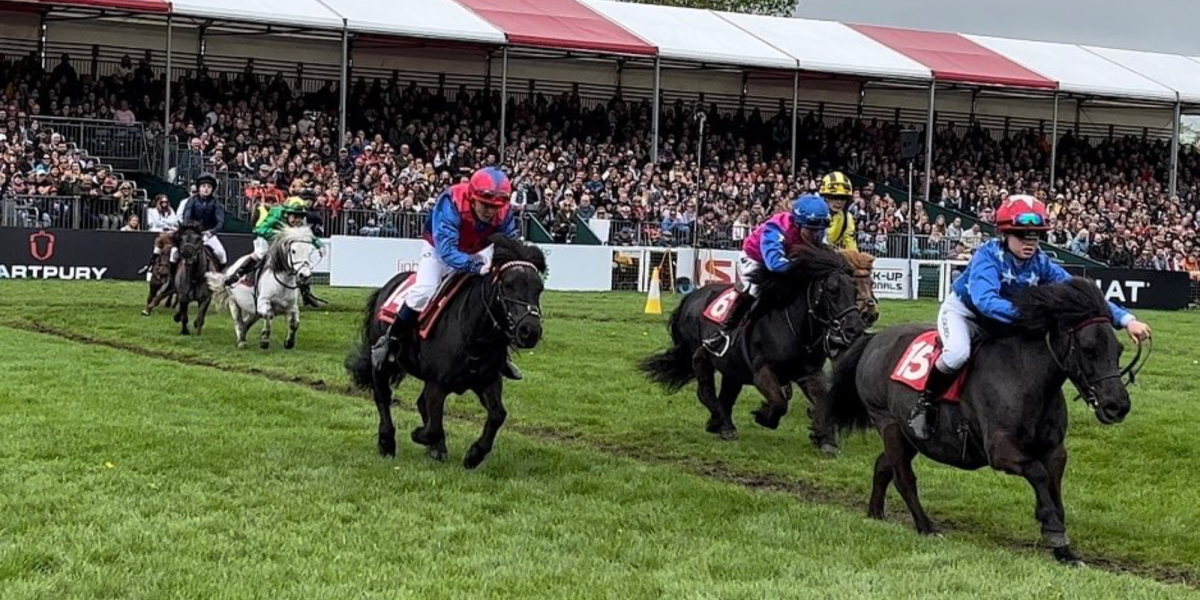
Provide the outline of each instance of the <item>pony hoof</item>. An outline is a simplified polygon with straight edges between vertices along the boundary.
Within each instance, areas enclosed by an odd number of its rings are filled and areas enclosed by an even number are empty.
[[[474,469],[480,465],[485,459],[489,452],[481,449],[477,444],[473,444],[469,449],[467,453],[464,457],[463,464],[466,469]]]
[[[293,349],[295,346],[295,341],[293,340],[286,340],[284,344],[284,348],[288,350]]]
[[[410,435],[410,439],[415,443],[419,445],[428,446],[429,443],[425,435],[422,427],[417,427],[412,430]]]
[[[736,428],[727,428],[729,429],[724,429],[719,432],[719,436],[721,440],[728,441],[735,441],[739,438],[739,434]]]
[[[177,313],[173,315],[173,321],[177,323],[181,322],[181,317],[182,316]]]
[[[767,416],[761,410],[754,410],[752,415],[756,423],[766,428],[774,430],[778,428],[780,419]]]
[[[837,458],[840,452],[838,445],[826,443],[819,446],[819,452],[823,457],[832,458]]]
[[[931,526],[926,526],[928,527],[918,529],[918,533],[923,536],[933,538],[941,538],[942,534],[935,528]]]
[[[387,458],[394,458],[396,451],[396,444],[394,438],[390,439],[386,439],[381,437],[378,442],[378,449],[380,456]]]
[[[247,347],[247,343],[243,341],[237,343],[237,348],[240,349],[244,349]]]
[[[148,317],[151,316],[151,312],[148,310],[143,309],[145,310],[141,311],[141,315],[144,316]]]
[[[1053,554],[1057,561],[1067,566],[1076,567],[1085,567],[1086,565],[1079,555],[1074,552],[1069,545],[1061,547],[1053,548]]]
[[[885,513],[882,509],[877,511],[869,509],[867,514],[868,518],[881,521],[886,519]]]
[[[261,349],[269,349],[270,345],[270,341],[261,341],[259,345]]]
[[[448,453],[446,449],[442,448],[429,448],[426,452],[427,456],[437,462],[446,462],[448,459]]]
[[[716,434],[721,432],[722,424],[717,418],[713,417],[708,420],[705,427],[705,432]]]

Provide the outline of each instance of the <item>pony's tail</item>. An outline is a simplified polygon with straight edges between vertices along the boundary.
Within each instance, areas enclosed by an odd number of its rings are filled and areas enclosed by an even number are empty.
[[[355,386],[361,389],[372,389],[374,381],[370,353],[371,348],[370,331],[376,302],[383,288],[377,288],[370,294],[366,300],[360,338],[347,356],[344,363],[345,368]]]
[[[207,285],[213,295],[211,300],[219,306],[225,306],[230,298],[229,289],[224,285],[225,275],[223,272],[211,272],[205,274]]]
[[[662,386],[669,392],[676,392],[696,377],[692,365],[692,353],[684,342],[680,327],[684,304],[681,304],[672,314],[668,326],[671,335],[673,346],[667,350],[647,356],[638,363],[638,368],[648,379]]]
[[[857,388],[856,379],[858,366],[867,347],[874,334],[868,333],[862,336],[836,360],[832,368],[831,385],[829,392],[830,402],[830,418],[835,426],[844,431],[856,429],[865,429],[870,426],[870,416]]]

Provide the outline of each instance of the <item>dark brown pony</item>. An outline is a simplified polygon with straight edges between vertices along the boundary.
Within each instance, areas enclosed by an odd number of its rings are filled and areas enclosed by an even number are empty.
[[[174,243],[172,232],[164,231],[157,236],[154,242],[156,252],[149,271],[149,288],[146,305],[141,314],[148,316],[160,304],[170,307],[174,306],[176,295],[174,291],[174,280],[169,259]]]
[[[178,300],[174,320],[181,325],[180,335],[189,335],[188,308],[191,303],[196,303],[198,313],[194,324],[196,335],[201,335],[208,308],[213,298],[205,274],[219,272],[219,264],[212,252],[204,243],[203,234],[198,223],[189,222],[181,225],[174,233],[174,242],[178,246],[180,258],[175,268],[174,285]]]
[[[1139,368],[1140,352],[1123,371],[1118,364],[1121,349],[1112,327],[1110,310],[1094,283],[1078,277],[1065,282],[1029,288],[1013,299],[1021,316],[1012,326],[994,331],[974,351],[972,371],[958,403],[937,404],[937,431],[928,441],[914,438],[906,423],[919,393],[889,377],[914,338],[932,328],[922,325],[901,325],[861,338],[835,362],[831,392],[832,418],[842,428],[865,428],[873,424],[883,439],[884,449],[876,462],[868,515],[883,519],[886,490],[893,481],[912,514],[917,532],[930,535],[936,530],[919,501],[912,459],[920,453],[938,462],[971,471],[985,466],[1026,479],[1034,491],[1036,510],[1044,538],[1060,562],[1079,563],[1066,532],[1062,485],[1067,459],[1064,441],[1067,429],[1067,409],[1061,387],[1070,380],[1103,425],[1122,422],[1132,406],[1123,378],[1132,382]]]
[[[819,373],[830,354],[848,346],[866,329],[855,303],[856,293],[847,263],[841,255],[831,249],[799,245],[788,252],[793,264],[784,272],[775,273],[762,269],[751,277],[759,287],[759,297],[746,323],[734,332],[728,353],[718,358],[702,345],[718,327],[702,315],[712,301],[730,288],[729,284],[709,284],[689,294],[671,316],[669,324],[672,347],[641,360],[638,367],[648,378],[673,393],[696,378],[698,399],[711,413],[705,430],[728,440],[738,437],[731,412],[744,385],[754,385],[766,400],[752,413],[757,424],[774,430],[788,410],[789,399],[783,388],[788,382],[802,380]],[[829,428],[816,420],[825,413],[825,396],[809,398],[816,406],[812,428],[815,433]],[[716,373],[721,373],[720,392],[716,390]]]

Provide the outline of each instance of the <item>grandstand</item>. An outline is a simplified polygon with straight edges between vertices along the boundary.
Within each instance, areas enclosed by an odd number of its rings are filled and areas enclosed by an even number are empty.
[[[309,190],[331,234],[412,237],[432,197],[464,171],[499,162],[513,171],[530,236],[559,242],[731,248],[780,202],[812,187],[814,178],[835,167],[851,172],[863,190],[854,205],[863,247],[883,256],[946,259],[962,257],[988,232],[991,211],[1005,193],[1042,193],[1057,217],[1057,253],[1064,259],[1147,269],[1190,271],[1200,280],[1194,184],[1200,163],[1193,151],[1177,147],[1179,115],[1200,102],[1200,62],[1184,56],[591,0],[532,0],[502,5],[484,0],[432,0],[402,9],[352,0],[281,2],[91,0],[72,3],[26,2],[0,5],[0,78],[6,131],[49,131],[79,148],[73,160],[93,179],[82,195],[57,188],[30,189],[24,178],[53,157],[44,149],[24,157],[12,138],[0,192],[7,196],[4,224],[117,228],[164,182],[183,189],[202,170],[216,171],[230,212],[244,217],[258,198]],[[899,161],[899,134],[904,128],[921,130],[925,157],[911,164]],[[103,186],[110,177],[138,182],[124,199]],[[909,174],[919,202],[907,208]]]

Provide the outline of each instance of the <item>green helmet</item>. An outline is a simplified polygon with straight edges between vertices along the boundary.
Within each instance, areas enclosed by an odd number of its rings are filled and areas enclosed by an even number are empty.
[[[285,213],[304,215],[308,213],[307,204],[303,199],[296,197],[291,197],[282,205]]]

